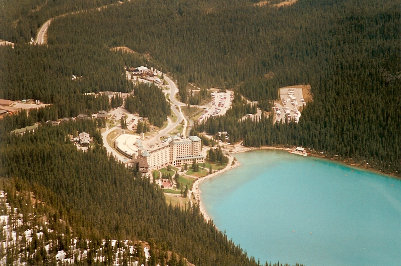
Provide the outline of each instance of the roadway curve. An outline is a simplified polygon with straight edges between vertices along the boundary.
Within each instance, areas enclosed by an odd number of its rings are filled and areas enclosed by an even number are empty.
[[[184,121],[182,135],[186,137],[186,131],[188,126],[188,122],[183,113],[181,107],[186,105],[176,99],[176,95],[178,92],[178,88],[171,78],[164,74],[164,77],[168,84],[170,88],[170,98],[169,96],[172,111],[173,111],[177,118],[177,122],[173,122],[169,117],[168,120],[168,125],[163,129],[159,131],[157,135],[153,136],[152,138],[145,141],[148,145],[152,145],[158,142],[162,136],[168,135],[172,131],[181,123]],[[83,12],[92,10],[96,11],[100,11],[111,6],[124,4],[120,1],[113,4],[109,4],[101,7],[78,11],[68,13],[57,16],[46,21],[40,28],[34,41],[34,44],[39,45],[47,45],[47,35],[48,29],[52,21],[58,18]],[[111,128],[102,134],[104,144],[109,153],[112,153],[119,161],[124,161],[124,157],[114,151],[114,149],[108,145],[106,137],[115,128]],[[126,1],[130,2],[131,0]]]
[[[170,77],[163,75],[168,84],[170,88],[170,94],[169,98],[172,110],[177,117],[177,119],[174,123],[169,116],[168,119],[168,125],[157,133],[156,135],[150,138],[143,141],[146,146],[151,146],[159,142],[160,142],[160,138],[167,135],[177,127],[180,123],[184,122],[183,133],[184,136],[187,126],[188,122],[183,113],[182,112],[181,107],[186,105],[176,99],[176,94],[178,93],[178,89],[176,85]],[[107,141],[107,136],[113,131],[117,129],[121,129],[121,126],[115,126],[108,129],[102,133],[103,144],[106,149],[108,154],[111,155],[118,161],[125,163],[129,161],[129,159],[116,151],[113,147],[111,147]],[[133,115],[129,113],[123,108],[118,107],[122,109],[118,112],[124,113],[127,117],[127,121],[131,121]],[[132,124],[128,124],[128,128],[131,128]]]
[[[172,131],[181,123],[184,121],[184,124],[182,134],[185,136],[186,131],[188,123],[188,122],[183,113],[182,112],[181,107],[186,105],[176,99],[176,95],[178,92],[178,88],[172,79],[166,75],[164,75],[164,78],[167,82],[170,88],[170,94],[169,98],[171,107],[171,109],[177,118],[177,119],[174,123],[169,117],[168,120],[168,125],[157,133],[157,134],[149,139],[144,141],[148,146],[154,145],[155,144],[160,141],[160,138],[167,135]]]
[[[58,18],[64,17],[68,15],[78,14],[83,12],[92,11],[100,11],[111,6],[120,5],[124,3],[125,2],[119,1],[118,2],[111,4],[106,5],[99,7],[89,9],[85,10],[76,11],[67,13],[51,18],[44,23],[40,28],[34,41],[33,44],[38,45],[46,45],[47,43],[47,35],[48,29],[52,21]],[[131,0],[126,1],[130,3]]]
[[[110,128],[103,133],[102,134],[103,144],[107,151],[107,154],[112,156],[118,161],[123,162],[121,163],[125,163],[129,160],[127,158],[119,153],[110,146],[107,141],[107,137],[110,133],[118,128],[119,127],[113,127],[111,128]]]
[[[165,75],[164,77],[167,82],[168,82],[170,89],[170,101],[173,112],[175,113],[178,119],[177,120],[176,125],[177,125],[183,121],[184,121],[184,125],[182,134],[185,136],[186,134],[186,130],[188,123],[188,122],[183,113],[181,107],[186,105],[185,104],[177,100],[176,95],[178,92],[178,88],[174,82],[169,77]],[[178,112],[177,110],[178,107]]]

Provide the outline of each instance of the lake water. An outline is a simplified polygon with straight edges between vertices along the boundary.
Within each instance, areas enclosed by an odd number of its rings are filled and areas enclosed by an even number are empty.
[[[209,214],[218,228],[226,233],[233,241],[241,246],[248,254],[263,262],[267,261],[294,264],[298,262],[308,265],[401,265],[401,181],[374,173],[351,168],[341,164],[309,157],[303,157],[279,151],[255,151],[235,155],[242,165],[202,184],[201,183],[202,200]]]

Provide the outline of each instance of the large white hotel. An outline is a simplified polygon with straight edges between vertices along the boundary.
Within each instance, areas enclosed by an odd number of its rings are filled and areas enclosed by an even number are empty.
[[[193,162],[200,163],[204,163],[204,157],[202,154],[202,148],[201,139],[196,136],[191,136],[187,138],[183,138],[176,136],[167,138],[165,141],[158,145],[145,149],[141,141],[138,136],[126,134],[123,134],[116,139],[115,144],[115,148],[128,157],[132,159],[131,163],[138,163],[141,171],[146,172],[149,170],[158,169],[165,167],[168,165],[177,166],[188,164],[192,164]]]

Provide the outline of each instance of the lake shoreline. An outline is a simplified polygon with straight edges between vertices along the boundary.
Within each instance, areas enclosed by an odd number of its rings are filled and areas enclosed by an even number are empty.
[[[194,183],[192,188],[189,193],[190,200],[194,200],[199,207],[200,211],[204,218],[206,222],[212,220],[206,210],[201,198],[201,194],[200,185],[204,182],[208,180],[216,177],[228,171],[240,166],[240,164],[233,155],[239,153],[258,150],[272,150],[291,151],[291,148],[277,147],[272,146],[254,147],[245,147],[237,143],[235,151],[227,151],[227,149],[222,148],[227,154],[229,161],[226,166],[226,167],[213,173],[201,178],[198,178]]]
[[[193,184],[192,188],[189,193],[189,195],[190,199],[195,201],[196,205],[197,203],[202,214],[206,222],[210,220],[212,220],[208,214],[204,205],[201,199],[201,191],[199,187],[203,182],[210,179],[218,176],[226,172],[239,166],[240,164],[233,156],[229,155],[229,161],[226,166],[226,167],[213,173],[201,178],[198,178]]]
[[[367,171],[386,176],[390,178],[394,178],[400,180],[401,180],[401,176],[396,175],[396,173],[387,172],[383,172],[376,168],[372,167],[368,164],[357,163],[350,158],[346,159],[343,159],[339,157],[333,156],[327,156],[326,154],[312,151],[306,148],[305,149],[307,152],[308,156],[316,158],[323,159],[334,162],[340,163],[345,165],[356,169],[361,170]],[[229,154],[233,154],[245,152],[249,151],[266,150],[280,150],[290,152],[295,148],[295,146],[291,148],[282,146],[272,146],[250,147],[246,147],[239,144],[234,144],[236,145],[231,145],[230,149],[225,148],[225,150],[229,150]]]
[[[228,158],[229,156],[229,161],[226,166],[226,167],[220,170],[201,178],[199,178],[195,181],[191,190],[189,194],[191,200],[194,200],[196,204],[198,204],[200,210],[206,222],[212,220],[207,212],[201,197],[200,185],[207,180],[214,178],[230,170],[240,166],[240,163],[235,159],[234,155],[240,153],[262,150],[270,150],[291,152],[294,149],[292,148],[277,146],[246,147],[240,144],[234,144],[230,148],[224,147],[221,148],[227,153]],[[308,150],[308,156],[329,161],[334,162],[345,165],[349,167],[354,168],[360,170],[367,171],[385,176],[389,178],[393,178],[401,180],[401,177],[394,174],[388,173],[384,173],[378,170],[366,165],[356,163],[350,160],[341,159],[341,158],[330,157],[324,154],[315,152]]]
[[[353,259],[354,252],[349,251],[355,247],[361,246],[366,248],[353,250],[365,258],[376,248],[374,238],[379,242],[394,238],[392,232],[400,230],[399,220],[401,213],[399,208],[401,185],[400,180],[392,178],[363,169],[349,166],[343,163],[314,156],[307,158],[293,156],[287,151],[292,149],[278,147],[242,148],[229,155],[236,157],[242,167],[201,184],[201,193],[202,213],[209,216],[209,225],[213,225],[243,247],[254,257],[269,260],[273,256],[292,263],[297,259],[306,263],[309,258],[303,255],[303,247],[296,249],[296,241],[327,251],[324,246],[319,246],[319,243],[325,243],[332,248],[338,248],[347,259]],[[292,245],[297,255],[280,254],[281,248],[275,248],[275,243],[265,243],[267,235],[279,240],[280,245]],[[351,245],[346,248],[338,244],[344,239],[360,244]],[[314,262],[324,259],[332,259],[323,255]],[[376,232],[374,228],[392,228]],[[354,234],[360,236],[364,241],[353,238]],[[265,255],[264,250],[269,250],[270,256]],[[389,254],[394,254],[395,249],[391,249]],[[285,243],[290,238],[292,243]],[[241,230],[247,228],[246,232]]]

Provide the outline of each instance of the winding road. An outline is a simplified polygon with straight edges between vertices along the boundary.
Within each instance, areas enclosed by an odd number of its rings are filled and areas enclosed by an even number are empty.
[[[114,6],[123,4],[124,2],[120,1],[118,1],[118,2],[110,4],[109,4],[99,7],[89,9],[70,12],[56,16],[47,20],[39,29],[37,33],[37,35],[34,41],[33,40],[33,44],[38,45],[46,45],[47,43],[47,35],[48,29],[52,21],[58,18],[64,17],[68,15],[78,14],[83,12],[94,11],[100,11],[111,6]],[[132,0],[127,0],[126,2],[130,2]]]
[[[168,117],[168,125],[157,133],[157,134],[143,141],[144,145],[149,147],[155,144],[160,142],[160,138],[164,136],[168,136],[170,132],[176,129],[177,126],[181,123],[185,124],[184,125],[182,134],[185,136],[185,133],[187,128],[188,122],[183,113],[182,112],[181,107],[186,105],[176,99],[176,95],[178,92],[178,87],[170,77],[164,75],[164,78],[167,82],[169,86],[170,90],[169,101],[170,99],[171,108],[178,119],[174,122],[172,121],[170,117]],[[111,155],[117,160],[121,162],[125,163],[129,161],[129,159],[119,153],[112,147],[111,147],[107,141],[107,136],[113,131],[117,129],[121,129],[121,126],[115,126],[109,129],[102,133],[103,144],[107,151],[109,155]],[[125,109],[121,108],[120,112],[124,113],[128,116],[127,121],[131,121],[133,114],[128,113]],[[133,125],[128,125],[129,128]]]
[[[149,146],[153,145],[160,141],[160,137],[169,135],[169,133],[176,129],[179,124],[183,122],[183,127],[182,134],[185,138],[188,125],[188,121],[185,117],[182,111],[181,107],[186,105],[176,99],[176,95],[178,92],[178,87],[172,79],[166,75],[164,75],[164,78],[167,82],[170,89],[170,94],[169,98],[171,106],[171,108],[177,119],[174,123],[169,117],[168,119],[168,123],[166,127],[161,130],[154,136],[149,139],[144,140],[144,143]],[[53,20],[70,15],[77,14],[88,11],[100,11],[111,6],[120,5],[125,3],[119,0],[118,2],[91,9],[71,12],[64,14],[51,18],[44,23],[39,29],[36,37],[32,44],[39,45],[47,45],[47,35],[48,29],[51,24]],[[104,145],[110,155],[111,153],[118,161],[125,162],[128,160],[126,158],[114,150],[107,142],[107,135],[114,130],[120,127],[116,126],[106,130],[102,135]],[[132,0],[128,0],[125,2],[130,2]]]
[[[177,86],[171,78],[164,74],[164,78],[167,82],[170,88],[170,93],[169,98],[171,106],[171,109],[178,119],[174,123],[169,117],[168,120],[168,125],[157,133],[156,135],[144,141],[148,146],[151,146],[159,142],[161,137],[169,135],[169,133],[175,129],[179,124],[183,122],[184,124],[182,133],[184,137],[186,132],[188,122],[183,113],[182,112],[181,107],[186,105],[176,99],[176,95],[178,92],[178,88]]]

